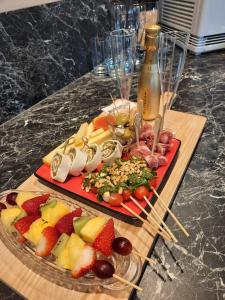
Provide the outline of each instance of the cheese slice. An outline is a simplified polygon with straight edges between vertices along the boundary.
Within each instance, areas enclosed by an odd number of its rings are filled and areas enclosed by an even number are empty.
[[[104,133],[104,129],[102,128],[100,128],[94,131],[87,137],[92,138],[93,138],[97,136],[102,133]]]
[[[82,124],[81,125],[77,133],[73,134],[76,135],[80,136],[80,137],[88,135],[87,134],[87,132],[89,124],[87,122]]]
[[[101,128],[93,132],[92,133],[88,142],[88,144],[97,144],[99,145],[108,140],[112,139],[112,134],[110,130],[106,130],[105,132],[102,128]],[[83,146],[82,136],[80,134],[82,132],[86,132],[87,134],[86,125],[82,130],[78,129],[79,135],[78,133],[70,137],[73,138],[74,136],[74,142],[70,145],[67,146],[65,153],[66,154],[69,152],[72,147],[77,147],[79,148]],[[64,141],[63,143],[53,150],[47,155],[42,158],[43,163],[49,165],[49,167],[53,158],[56,153],[63,153],[63,147],[65,143]],[[81,127],[83,125],[82,123]]]
[[[66,150],[67,150],[66,152],[67,154],[71,147],[79,147],[83,146],[82,136],[86,136],[89,124],[87,122],[82,124],[81,125],[77,133],[73,134],[70,138],[70,139],[74,138],[74,140],[73,144],[68,146]],[[57,152],[60,153],[64,152],[63,151],[63,147],[65,143],[64,141],[63,143],[53,150],[48,154],[42,158],[43,163],[48,165],[50,166],[52,159]]]
[[[107,130],[102,133],[90,139],[89,138],[88,144],[96,144],[100,145],[104,142],[113,138],[111,137],[113,136],[111,131],[109,130]]]
[[[94,127],[93,122],[90,122],[90,124],[88,126],[86,135],[87,137],[91,135],[94,130]]]

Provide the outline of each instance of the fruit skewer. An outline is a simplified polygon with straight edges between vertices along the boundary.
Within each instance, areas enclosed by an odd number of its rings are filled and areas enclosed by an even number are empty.
[[[95,217],[91,219],[87,216],[81,217],[82,211],[79,207],[71,212],[69,208],[62,202],[51,198],[49,194],[38,196],[34,193],[26,192],[18,195],[9,195],[8,201],[12,205],[19,205],[19,206],[8,208],[5,206],[2,207],[1,217],[3,224],[8,226],[9,229],[14,226],[19,235],[21,244],[27,240],[33,244],[36,249],[35,254],[42,257],[46,257],[52,254],[56,257],[56,262],[58,266],[72,270],[72,274],[74,278],[78,278],[84,275],[91,270],[95,263],[96,259],[96,250],[107,256],[112,255],[112,242],[115,238],[114,231],[114,224],[112,219],[107,219],[100,217]],[[122,282],[139,290],[143,290],[142,289],[118,275],[114,271],[111,276]],[[152,259],[146,258],[152,263],[155,263]]]
[[[170,210],[170,208],[165,205],[163,200],[159,194],[157,192],[153,186],[150,186],[151,189],[158,199],[158,201],[160,205],[162,208],[167,210],[167,211],[170,215],[181,230],[187,238],[188,236],[189,238],[189,234],[181,223],[177,218],[174,213]]]
[[[155,228],[156,225],[156,232],[157,230],[157,226],[158,228],[163,235],[165,237],[163,238],[170,241],[172,238],[167,231],[165,231],[163,227],[156,221],[154,217],[147,212],[138,202],[134,197],[130,196],[130,198],[142,211],[148,218],[150,218],[152,223],[153,223],[155,224],[150,224]]]
[[[145,224],[149,232],[152,236],[153,238],[155,235],[155,233],[157,233],[163,238],[166,240],[168,240],[168,236],[167,238],[160,230],[156,230],[155,227],[151,227],[153,226],[147,221],[143,218],[130,208],[126,205],[123,203],[121,203],[121,206],[127,210],[142,222]],[[171,240],[170,238],[169,240]]]
[[[114,239],[112,243],[112,249],[116,252],[121,255],[126,256],[132,253],[146,260],[152,265],[152,264],[156,264],[156,261],[150,258],[149,258],[133,249],[132,243],[126,238],[124,237],[118,237]]]
[[[150,202],[146,196],[144,196],[144,199],[151,209],[154,214],[158,220],[165,228],[169,234],[172,238],[175,243],[179,242],[178,241],[167,225],[165,223],[156,210]]]
[[[113,277],[121,282],[134,288],[140,291],[143,291],[143,289],[131,282],[130,282],[116,274],[115,275],[115,270],[112,264],[109,262],[105,260],[96,260],[96,261],[92,269],[96,276],[102,279],[106,279],[112,277]]]

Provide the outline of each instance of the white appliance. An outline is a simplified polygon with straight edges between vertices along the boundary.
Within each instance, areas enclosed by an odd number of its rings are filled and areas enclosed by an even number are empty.
[[[190,37],[188,49],[197,54],[201,53],[225,48],[225,0],[161,0],[159,5],[160,9],[160,23],[164,32],[171,30],[178,30],[188,32],[190,33]]]

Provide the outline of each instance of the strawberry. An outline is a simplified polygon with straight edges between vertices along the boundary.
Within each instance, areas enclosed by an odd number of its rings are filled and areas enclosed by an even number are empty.
[[[21,218],[15,223],[15,227],[20,234],[21,235],[22,235],[29,230],[30,226],[35,220],[39,218],[39,216],[26,216]]]
[[[87,245],[85,245],[82,250],[81,254],[77,261],[76,261],[74,266],[72,270],[72,275],[74,278],[78,278],[81,277],[91,270],[95,263],[96,259],[96,255],[95,251],[91,246]]]
[[[25,210],[28,215],[40,215],[40,205],[45,203],[49,198],[50,194],[46,194],[44,195],[38,196],[33,198],[26,201],[22,204],[22,208]]]
[[[81,208],[77,208],[77,209],[68,214],[64,215],[61,219],[59,219],[55,226],[60,233],[65,233],[69,235],[71,235],[74,230],[73,223],[73,218],[76,217],[80,217],[82,213],[82,209]]]
[[[109,219],[105,225],[103,229],[96,238],[92,245],[93,247],[94,248],[99,251],[104,255],[106,256],[110,256],[112,253],[112,243],[115,237],[114,228],[114,224],[113,219]]]
[[[35,254],[39,256],[46,256],[50,255],[51,251],[57,242],[60,235],[60,234],[56,228],[51,226],[47,226],[49,227],[44,228],[42,232],[40,240],[38,246],[37,244],[36,252]]]

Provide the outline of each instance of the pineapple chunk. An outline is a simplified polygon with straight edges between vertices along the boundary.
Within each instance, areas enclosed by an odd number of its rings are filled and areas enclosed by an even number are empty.
[[[13,226],[12,225],[14,221],[17,217],[22,211],[20,208],[16,207],[10,207],[12,208],[3,209],[1,212],[1,220],[3,224],[7,229],[7,230],[11,231],[13,230]]]
[[[70,260],[70,269],[72,270],[77,260],[80,256],[82,252],[83,246],[84,248],[85,243],[78,235],[73,233],[70,237],[70,238],[66,246],[68,249],[69,256]]]
[[[80,234],[81,236],[86,242],[93,243],[98,235],[102,230],[107,221],[107,219],[99,216],[92,219],[84,225],[85,226],[81,229]]]
[[[60,252],[56,260],[56,264],[60,267],[67,269],[70,269],[70,260],[68,248],[65,246]]]
[[[31,199],[37,196],[37,194],[33,192],[25,192],[27,191],[18,193],[17,198],[16,196],[16,201],[17,205],[21,208],[23,203],[26,201]]]
[[[55,207],[54,205],[52,208],[51,203],[47,204],[41,208],[42,218],[53,226],[57,223],[57,221],[70,212],[70,211],[69,207],[62,202],[58,201],[57,200]],[[50,201],[53,202],[53,201],[54,200]]]
[[[36,220],[35,220],[31,225],[29,229],[25,234],[24,232],[24,237],[36,246],[37,246],[40,240],[43,229],[49,226],[52,226],[49,223],[44,220],[40,218]]]

